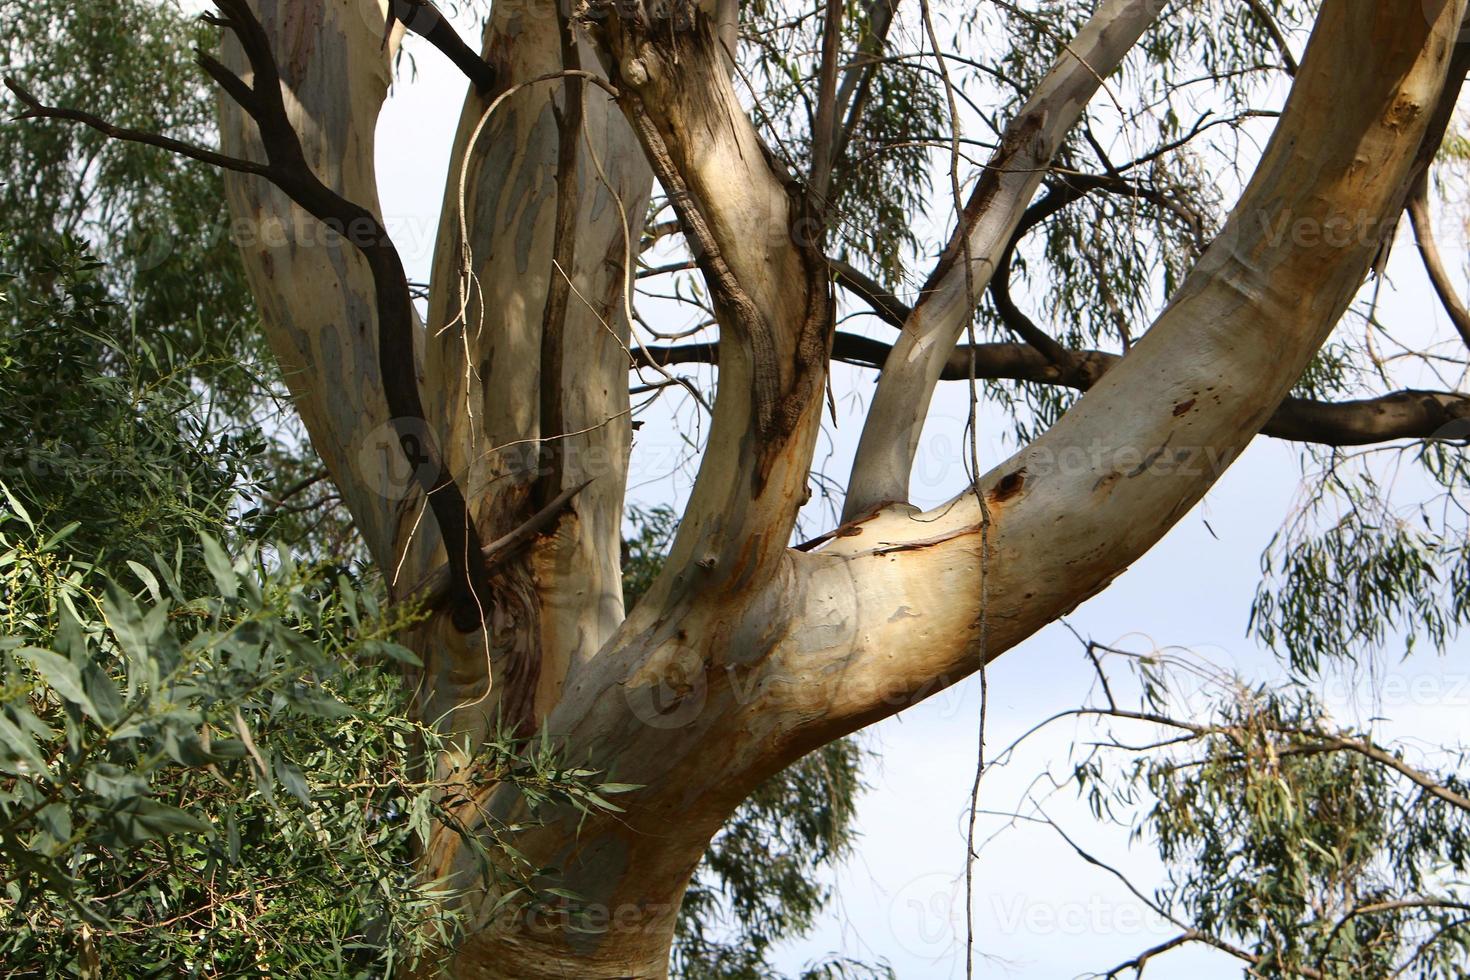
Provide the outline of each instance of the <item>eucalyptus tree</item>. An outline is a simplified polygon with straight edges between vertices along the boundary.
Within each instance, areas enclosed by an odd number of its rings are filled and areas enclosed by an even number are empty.
[[[1402,213],[1422,197],[1465,75],[1464,0],[1199,3],[1130,0],[940,11],[926,4],[495,3],[477,56],[446,32],[438,10],[419,0],[217,0],[223,48],[198,60],[222,91],[220,150],[114,124],[81,106],[50,106],[13,83],[30,116],[70,121],[223,168],[234,229],[267,336],[311,439],[395,599],[429,611],[402,639],[423,665],[408,675],[422,716],[446,736],[440,772],[462,782],[453,828],[436,834],[420,858],[424,874],[458,883],[472,923],[444,970],[476,977],[663,976],[689,876],[726,819],[761,781],[798,758],[966,677],[1105,587],[1184,516],[1258,433],[1332,448],[1415,441],[1450,494],[1463,484],[1463,458],[1431,440],[1461,433],[1470,398],[1451,389],[1343,393],[1391,373],[1338,333]],[[380,214],[374,168],[374,132],[404,29],[424,34],[469,75],[426,307],[418,308]],[[624,605],[618,559],[632,434],[629,369],[652,372],[684,359],[718,362],[718,383],[696,478],[665,564],[632,609]],[[972,487],[927,513],[907,503],[921,431],[943,380],[1026,382],[983,389],[1032,410],[1016,452],[983,472],[971,448]],[[523,788],[473,775],[476,748],[502,730],[548,737],[562,754],[631,788],[610,807],[529,821]],[[837,528],[794,548],[797,515],[810,495],[834,359],[880,368]],[[716,340],[650,349],[639,343],[633,283],[645,239],[679,238]],[[1321,606],[1321,569],[1355,569],[1336,538],[1337,558],[1310,558],[1317,541],[1286,541],[1307,572],[1261,604],[1262,621],[1315,650],[1344,639],[1301,621]],[[1222,218],[1200,142],[1263,116],[1275,119],[1265,148],[1227,142],[1251,172]],[[1032,232],[1043,234],[1055,328],[1035,325],[1010,290]],[[530,902],[478,863],[492,838],[507,860],[541,868],[566,903]],[[837,329],[855,304],[899,330],[892,343]],[[1414,571],[1371,620],[1389,621],[1423,595]],[[1291,84],[1280,113],[1254,106],[1272,75]],[[1465,618],[1463,597],[1435,607],[1444,637]],[[1181,122],[1201,86],[1225,112]],[[1426,560],[1464,570],[1450,531]],[[1436,349],[1422,361],[1464,365],[1464,349]],[[1001,26],[999,51],[962,43]],[[1298,58],[1290,28],[1309,21],[1311,38]],[[943,229],[927,260],[924,211]],[[995,123],[994,141],[964,135],[975,121]],[[978,331],[999,326],[1015,336],[981,343]]]

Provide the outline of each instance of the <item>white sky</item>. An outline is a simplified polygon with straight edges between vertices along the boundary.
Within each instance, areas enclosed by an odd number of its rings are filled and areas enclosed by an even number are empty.
[[[865,771],[872,788],[859,803],[859,852],[835,878],[839,899],[810,940],[782,952],[778,965],[793,975],[810,960],[831,952],[891,961],[901,979],[964,977],[963,867],[966,806],[974,767],[980,684],[975,678],[867,731],[864,743],[880,755]],[[1291,508],[1301,472],[1294,448],[1260,438],[1195,511],[1107,591],[1075,611],[1069,622],[1086,637],[1139,650],[1182,645],[1256,678],[1272,676],[1276,661],[1245,636],[1248,611],[1260,573],[1259,556]],[[1110,967],[1177,932],[1148,919],[1142,905],[1106,874],[1082,862],[1048,828],[1021,825],[986,849],[975,867],[977,976],[1056,980]],[[419,75],[398,85],[379,126],[378,161],[385,215],[414,278],[426,281],[452,137],[465,84],[433,51],[410,39]],[[1082,702],[1093,678],[1077,640],[1056,624],[1001,658],[989,671],[989,744],[993,752],[1041,719]],[[1470,695],[1470,646],[1463,637],[1447,658],[1388,659],[1405,690],[1418,692],[1380,710],[1394,721],[1385,730],[1411,731],[1433,744],[1458,741]],[[938,503],[965,488],[959,429],[967,411],[963,385],[942,390],[915,485],[916,503]],[[1148,893],[1159,882],[1157,857],[1149,844],[1129,848],[1126,831],[1099,827],[1083,805],[1064,792],[1050,802],[1046,811],[1084,846],[1117,860]],[[1063,727],[985,778],[981,807],[1011,810],[1049,763],[1065,774],[1072,735],[1087,737],[1086,729]],[[1400,290],[1384,300],[1384,320],[1444,336],[1446,327],[1409,242],[1401,234],[1388,277]],[[848,410],[828,470],[845,475],[860,422],[850,392],[869,396],[874,373],[838,368],[838,404]],[[1222,954],[1195,949],[1171,953],[1150,967],[1151,977],[1239,978],[1240,964]],[[671,427],[654,421],[640,433],[640,459],[667,459],[680,445]],[[680,480],[657,479],[635,491],[639,503],[674,502]],[[1464,267],[1463,248],[1447,248],[1453,269]],[[650,461],[632,482],[662,475]],[[982,820],[981,840],[1000,823]]]

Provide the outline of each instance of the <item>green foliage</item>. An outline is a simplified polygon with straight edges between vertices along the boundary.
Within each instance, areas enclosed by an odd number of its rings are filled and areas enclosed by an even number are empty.
[[[1422,504],[1406,516],[1397,515],[1371,473],[1363,472],[1346,476],[1329,475],[1323,493],[1275,538],[1263,558],[1264,577],[1253,604],[1251,626],[1262,641],[1283,652],[1297,672],[1315,672],[1336,662],[1353,661],[1382,649],[1390,638],[1402,634],[1409,649],[1421,638],[1440,651],[1470,620],[1470,538],[1449,493],[1438,507]],[[1452,482],[1462,479],[1463,454],[1448,446],[1429,447],[1421,458]],[[1323,527],[1308,520],[1335,506],[1337,519]]]
[[[644,508],[635,505],[629,509],[628,519],[633,535],[624,540],[621,560],[624,601],[627,608],[631,609],[647,592],[664,564],[666,552],[677,529],[677,516],[673,509],[667,506]]]
[[[256,459],[265,441],[256,428],[248,424],[222,430],[190,383],[199,361],[164,343],[140,343],[133,323],[107,290],[104,268],[72,240],[50,248],[37,246],[29,275],[0,277],[0,446],[0,477],[40,524],[54,527],[64,520],[78,523],[71,546],[82,554],[145,562],[154,551],[171,552],[182,539],[194,540],[197,529],[224,534],[232,523],[235,497],[259,481]],[[20,258],[0,242],[0,268],[14,269]]]
[[[1092,661],[1102,677],[1104,659],[1124,656],[1138,681],[1138,706],[1127,710],[1115,699],[1119,678],[1105,688],[1106,704],[1082,712],[1112,725],[1144,726],[1149,735],[1109,733],[1072,769],[1072,783],[1097,817],[1131,826],[1134,840],[1153,842],[1166,869],[1166,881],[1150,895],[1139,885],[1128,886],[1159,916],[1179,928],[1182,942],[1202,943],[1237,957],[1252,977],[1352,980],[1365,977],[1461,978],[1470,964],[1470,892],[1465,886],[1470,854],[1470,811],[1463,751],[1413,752],[1376,743],[1370,733],[1337,728],[1319,700],[1302,685],[1250,686],[1192,656],[1159,653],[1139,657],[1104,648],[1104,657]],[[1106,975],[1131,975],[1135,962]],[[1097,867],[1110,865],[1082,852]],[[1127,883],[1126,870],[1110,869]]]
[[[382,611],[373,583],[296,564],[288,547],[261,548],[236,508],[253,486],[262,437],[254,428],[213,411],[187,357],[135,341],[96,261],[68,242],[23,278],[9,277],[0,300],[0,434],[18,450],[0,481],[0,959],[6,976],[387,976],[397,964],[436,954],[455,936],[460,920],[449,888],[420,878],[413,859],[431,833],[461,833],[462,796],[490,783],[515,785],[536,814],[555,808],[607,809],[617,788],[558,760],[548,746],[494,738],[455,771],[426,776],[424,762],[440,750],[437,735],[412,720],[399,666],[413,657],[392,641],[412,610]],[[511,829],[491,822],[469,841],[485,879],[513,906],[565,901],[548,893],[552,869],[530,867],[502,846]]]
[[[142,344],[167,343],[185,351],[201,348],[201,332],[224,331],[236,360],[252,360],[260,342],[257,332],[237,329],[251,322],[253,307],[230,234],[221,175],[205,166],[148,147],[117,142],[81,126],[43,126],[14,118],[9,93],[0,126],[0,221],[12,236],[19,270],[27,274],[46,263],[58,240],[80,238],[108,265],[97,272],[115,298],[125,299],[145,329]],[[78,4],[54,0],[0,0],[0,74],[15,75],[39,96],[56,104],[82,107],[122,125],[206,143],[214,142],[215,94],[193,63],[193,48],[215,44],[210,29],[184,14],[176,2],[125,0],[99,4]],[[222,377],[210,373],[218,398],[241,391],[241,382],[227,371]]]
[[[12,118],[16,105],[7,93],[0,114],[0,234],[8,283],[5,333],[34,320],[32,336],[5,338],[11,347],[5,397],[12,401],[0,422],[20,426],[37,406],[14,401],[38,386],[10,380],[31,371],[57,371],[57,390],[68,396],[70,419],[58,410],[36,417],[54,428],[77,421],[92,438],[106,427],[77,414],[91,386],[134,386],[133,396],[148,415],[161,418],[165,410],[154,390],[165,378],[185,381],[196,399],[182,423],[195,428],[201,456],[216,453],[254,469],[238,473],[236,509],[256,525],[253,534],[286,538],[302,551],[348,563],[360,557],[360,546],[329,487],[314,482],[286,503],[277,497],[320,472],[255,321],[254,305],[234,243],[220,174],[212,168],[148,147],[110,141],[84,126],[48,125]],[[0,73],[15,75],[40,97],[94,111],[118,123],[206,144],[215,142],[216,93],[193,63],[193,47],[216,44],[217,32],[187,15],[176,0],[121,0],[104,4],[0,0]],[[49,474],[52,493],[65,493],[64,483],[77,478],[79,494],[96,490],[95,471],[113,463],[105,449],[76,437],[41,446],[10,439],[0,469],[22,497],[30,481],[18,469]],[[53,335],[32,314],[61,293],[86,291],[92,337]],[[98,260],[80,268],[83,252]],[[108,392],[110,403],[121,403],[121,392]],[[152,526],[139,513],[138,530]]]
[[[914,218],[925,211],[931,188],[928,160],[936,138],[940,140],[947,111],[933,69],[910,58],[884,59],[885,53],[902,49],[903,28],[895,23],[886,46],[875,34],[872,16],[874,4],[853,0],[846,5],[842,43],[844,51],[861,52],[873,61],[863,109],[851,130],[842,160],[835,169],[830,209],[834,217],[832,250],[841,257],[871,271],[886,287],[897,288],[903,283],[907,264],[919,245]],[[743,39],[740,77],[758,93],[752,117],[763,135],[793,174],[810,172],[816,80],[811,74],[817,61],[808,54],[821,48],[822,18],[807,5],[765,0],[741,5]]]
[[[17,976],[140,975],[380,976],[396,959],[415,959],[453,931],[454,915],[438,906],[434,884],[416,880],[408,856],[429,830],[433,788],[408,775],[428,734],[404,719],[401,692],[370,658],[408,656],[385,639],[393,624],[382,621],[372,599],[343,581],[329,586],[289,563],[263,570],[250,554],[232,562],[210,538],[202,546],[218,594],[191,595],[182,565],[164,560],[132,567],[144,598],[100,578],[95,566],[68,555],[66,535],[45,536],[13,496],[0,525],[0,588],[6,597],[0,653],[0,884],[0,960]]]
[[[1468,898],[1460,883],[1470,859],[1470,815],[1424,793],[1388,768],[1357,753],[1322,749],[1320,708],[1301,692],[1256,690],[1227,706],[1217,724],[1226,730],[1204,741],[1199,755],[1186,762],[1155,762],[1142,766],[1141,777],[1157,800],[1146,824],[1170,870],[1170,885],[1160,896],[1200,930],[1237,940],[1257,959],[1256,975],[1285,978],[1319,974],[1334,978],[1393,976],[1452,977],[1470,963],[1470,928],[1457,904]],[[1464,792],[1456,777],[1445,778],[1450,788]]]
[[[517,786],[536,814],[547,808],[609,809],[617,786],[598,785],[595,772],[565,768],[547,751],[496,738],[442,780],[423,777],[423,761],[444,748],[432,730],[408,720],[408,694],[388,665],[415,659],[390,639],[407,623],[384,614],[372,596],[345,579],[327,582],[286,558],[268,567],[253,548],[232,560],[211,537],[201,542],[210,587],[193,595],[177,562],[129,563],[140,593],[133,595],[65,552],[70,527],[47,538],[13,497],[0,517],[0,591],[6,599],[0,626],[0,957],[17,975],[64,976],[80,974],[210,976],[389,976],[395,965],[434,956],[454,940],[461,918],[446,883],[421,879],[412,858],[435,833],[459,833],[463,797],[491,784]],[[479,859],[487,881],[516,903],[551,902],[545,870],[480,844]],[[508,839],[511,829],[490,823],[491,840]]]

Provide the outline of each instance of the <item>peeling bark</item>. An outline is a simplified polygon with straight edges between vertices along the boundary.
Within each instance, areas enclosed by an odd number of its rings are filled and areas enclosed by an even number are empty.
[[[468,486],[487,539],[509,534],[554,494],[587,484],[566,516],[520,560],[496,569],[496,580],[524,601],[516,631],[492,638],[488,657],[483,643],[428,648],[425,687],[430,717],[452,710],[451,726],[474,737],[492,723],[501,694],[520,687],[518,723],[532,731],[555,702],[569,670],[598,651],[623,618],[620,564],[622,509],[631,432],[626,378],[629,336],[624,295],[652,177],[628,126],[603,90],[570,79],[548,78],[573,64],[595,71],[599,61],[584,39],[575,39],[559,5],[533,2],[497,2],[484,32],[483,55],[497,68],[498,88],[468,94],[453,149],[432,279],[425,373],[436,380],[437,401],[429,410]],[[575,153],[570,175],[557,163]]]

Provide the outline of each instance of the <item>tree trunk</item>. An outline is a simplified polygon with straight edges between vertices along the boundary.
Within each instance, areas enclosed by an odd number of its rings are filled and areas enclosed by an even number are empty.
[[[514,845],[589,904],[580,916],[490,912],[498,895],[474,894],[475,925],[447,972],[461,978],[664,977],[680,898],[712,835],[757,782],[815,748],[955,683],[1104,587],[1183,516],[1270,417],[1359,288],[1382,234],[1401,211],[1465,0],[1394,4],[1326,0],[1282,121],[1228,227],[1144,338],[1046,435],[986,475],[972,492],[927,515],[901,503],[923,409],[1036,182],[1011,176],[984,183],[961,214],[920,324],[894,352],[879,398],[897,409],[868,423],[850,515],[869,515],[811,554],[788,549],[819,431],[835,308],[823,247],[824,205],[767,155],[729,80],[730,13],[675,3],[659,11],[595,0],[572,21],[556,3],[499,0],[483,40],[500,85],[467,98],[445,199],[428,322],[417,327],[424,438],[442,448],[482,541],[498,540],[586,483],[525,548],[492,564],[484,618],[468,632],[440,609],[410,637],[426,665],[417,683],[424,716],[474,743],[499,721],[527,734],[546,727],[567,759],[644,788],[621,798],[626,814],[540,816]],[[455,561],[394,438],[378,360],[373,274],[360,255],[257,176],[230,176],[230,209],[253,238],[241,245],[263,320],[306,426],[398,599]],[[625,618],[617,565],[629,442],[626,289],[653,177],[670,195],[720,318],[720,384],[704,458],[666,569],[646,598]],[[395,45],[381,46],[387,0],[253,0],[271,41],[308,165],[333,191],[377,211],[372,142]],[[1094,60],[1063,58],[1022,115],[1005,151],[1039,174],[1092,91],[1158,12],[1155,0],[1108,0],[1074,45]],[[473,888],[477,869],[458,836],[437,836],[424,864]],[[253,120],[227,97],[221,107],[226,152],[259,157]],[[524,815],[525,802],[506,786],[485,788],[462,814]],[[1347,235],[1306,245],[1272,231],[1302,219]],[[227,45],[228,64],[246,73],[239,47]]]

